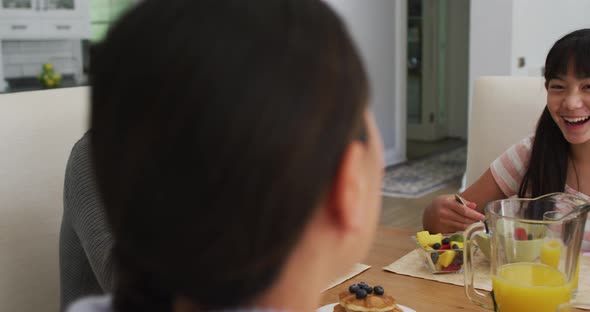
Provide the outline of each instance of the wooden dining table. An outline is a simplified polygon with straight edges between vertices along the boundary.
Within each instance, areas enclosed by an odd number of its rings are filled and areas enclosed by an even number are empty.
[[[398,303],[418,311],[432,311],[436,312],[457,311],[488,311],[468,301],[463,287],[429,280],[402,275],[386,271],[382,269],[416,248],[415,243],[409,238],[416,233],[406,229],[387,227],[379,227],[372,248],[363,263],[371,266],[371,268],[347,281],[323,292],[321,299],[321,306],[337,302],[339,293],[348,289],[349,285],[363,281],[373,286],[381,284],[387,293],[393,295]],[[416,265],[423,265],[423,263],[416,263]]]

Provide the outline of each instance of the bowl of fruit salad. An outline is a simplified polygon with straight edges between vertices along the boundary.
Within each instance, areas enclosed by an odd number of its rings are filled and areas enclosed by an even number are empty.
[[[449,234],[431,234],[427,231],[421,231],[412,237],[416,243],[418,252],[420,255],[427,270],[435,274],[452,273],[462,272],[463,260],[463,234],[460,232]]]

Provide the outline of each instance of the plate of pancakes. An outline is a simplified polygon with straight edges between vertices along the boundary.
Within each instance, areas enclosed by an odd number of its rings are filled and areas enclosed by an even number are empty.
[[[344,291],[339,294],[339,302],[330,304],[321,307],[315,312],[416,312],[413,309],[397,304],[396,300],[392,295],[387,293],[381,286],[376,286],[373,288],[364,283],[358,283],[350,286],[348,291]]]
[[[347,311],[347,310],[343,308],[338,304],[340,303],[334,303],[323,306],[316,310],[316,312],[331,312],[335,311],[342,312]],[[397,311],[410,312],[416,312],[416,311],[412,309],[402,305],[397,304],[395,308],[397,309],[393,310],[388,310],[387,312],[392,311],[399,312]],[[363,310],[363,312],[370,311],[381,311],[379,310]],[[354,310],[349,310],[352,311]]]

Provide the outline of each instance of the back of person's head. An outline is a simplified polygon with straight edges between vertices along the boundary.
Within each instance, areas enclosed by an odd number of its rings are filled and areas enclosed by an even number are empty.
[[[317,0],[168,0],[146,0],[120,19],[94,53],[91,65],[92,105],[92,152],[99,186],[115,238],[114,256],[117,269],[114,303],[116,311],[171,310],[175,296],[187,297],[203,310],[237,306],[255,298],[275,280],[305,225],[329,190],[347,146],[353,141],[366,139],[364,115],[368,94],[367,78],[355,48],[342,22],[326,4]]]

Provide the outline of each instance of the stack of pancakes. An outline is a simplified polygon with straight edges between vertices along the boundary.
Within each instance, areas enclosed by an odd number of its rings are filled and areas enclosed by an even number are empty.
[[[357,299],[356,294],[345,291],[339,294],[339,304],[334,307],[334,312],[404,312],[396,304],[396,302],[393,296],[385,294],[382,295],[368,294],[365,298]]]

